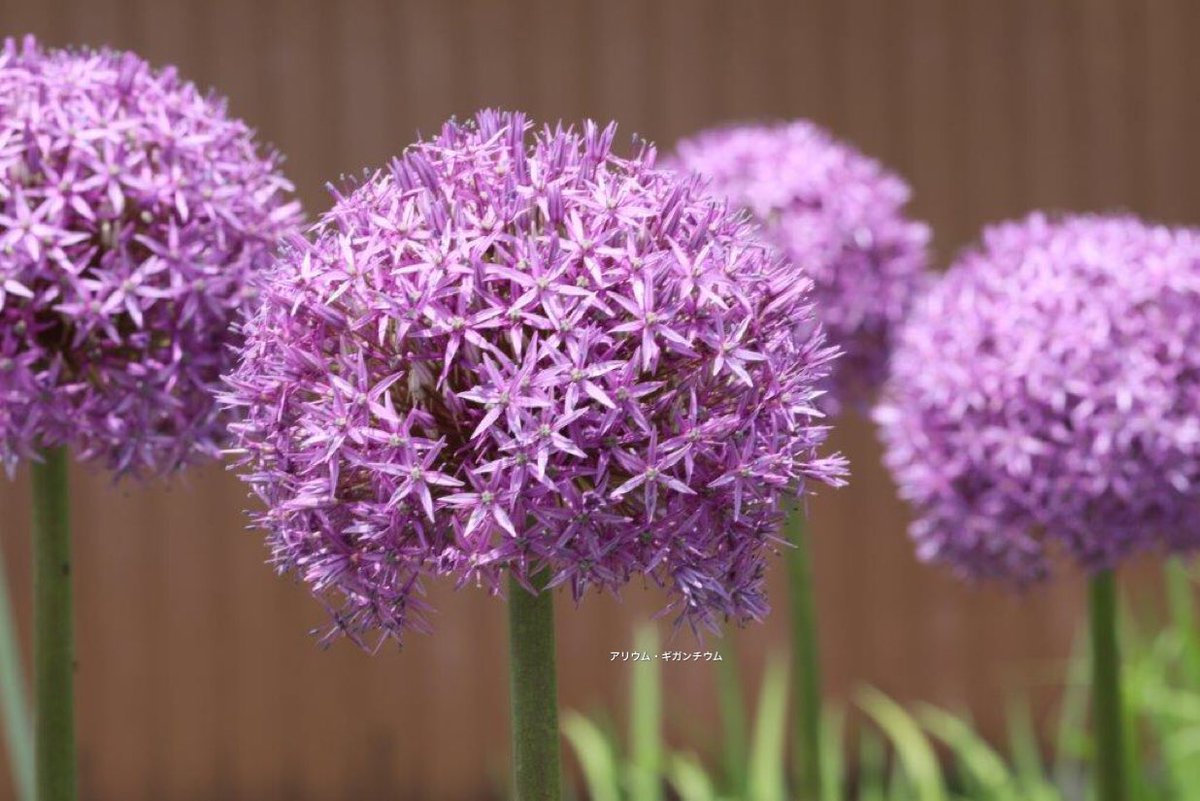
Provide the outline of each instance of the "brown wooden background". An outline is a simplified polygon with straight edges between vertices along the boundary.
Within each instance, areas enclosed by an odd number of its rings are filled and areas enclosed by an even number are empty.
[[[807,115],[902,170],[916,187],[915,212],[933,221],[941,261],[971,239],[982,223],[1037,207],[1126,208],[1178,222],[1200,219],[1199,5],[1188,0],[1061,2],[1057,0],[929,0],[819,3],[622,0],[493,2],[341,0],[0,0],[0,34],[34,32],[52,44],[109,44],[133,48],[229,95],[233,108],[283,151],[310,212],[324,208],[323,182],[390,158],[420,131],[484,105],[520,107],[543,119],[613,118],[664,145],[703,126],[734,119]],[[170,487],[114,486],[102,475],[77,470],[75,478],[82,782],[86,800],[283,799],[482,799],[507,765],[503,605],[473,592],[436,591],[437,634],[372,658],[344,643],[322,653],[306,633],[322,616],[303,588],[272,575],[258,536],[243,531],[243,490],[216,465]],[[972,707],[977,720],[996,731],[1009,690],[1034,688],[1042,698],[1076,626],[1078,585],[1070,580],[1021,598],[959,585],[938,570],[916,565],[903,533],[904,513],[879,465],[869,426],[849,420],[837,437],[854,464],[854,486],[816,502],[817,567],[826,675],[838,696],[867,680],[898,696]],[[614,707],[624,691],[625,670],[608,662],[608,651],[628,646],[630,626],[656,608],[657,600],[632,587],[623,605],[601,597],[559,609],[563,705]],[[715,713],[709,666],[667,666],[674,741],[704,748],[713,742]],[[28,615],[26,482],[0,483],[0,532],[20,615]],[[754,670],[768,645],[783,643],[786,620],[780,612],[765,627],[740,633]]]

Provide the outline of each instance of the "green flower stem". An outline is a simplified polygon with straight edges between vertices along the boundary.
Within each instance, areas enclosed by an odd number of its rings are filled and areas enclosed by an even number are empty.
[[[1120,681],[1120,662],[1116,626],[1116,596],[1114,575],[1111,570],[1104,570],[1091,578],[1089,588],[1090,628],[1092,679],[1093,724],[1095,740],[1094,767],[1097,785],[1096,801],[1127,801],[1128,795],[1124,770],[1125,753],[1123,748],[1122,719],[1123,714]]]
[[[36,765],[38,801],[73,801],[77,798],[73,702],[73,674],[74,670],[70,546],[67,491],[67,457],[64,449],[58,448],[45,452],[44,461],[33,465],[34,587],[34,641],[36,698],[35,709]]]
[[[546,578],[546,572],[535,578],[535,586],[542,590],[535,596],[510,576],[509,598],[511,707],[512,742],[516,801],[561,801],[562,791],[556,682],[553,595],[536,582]]]
[[[20,644],[10,601],[6,568],[0,553],[0,712],[3,718],[4,737],[7,744],[10,768],[20,801],[33,801],[35,778],[32,719],[21,661]]]
[[[800,799],[817,799],[822,797],[821,755],[821,684],[817,628],[808,534],[802,505],[797,504],[788,517],[786,528],[787,537],[794,546],[786,555],[789,578],[789,595],[791,603],[792,638],[792,662],[795,666],[793,694],[795,698],[794,769]]]

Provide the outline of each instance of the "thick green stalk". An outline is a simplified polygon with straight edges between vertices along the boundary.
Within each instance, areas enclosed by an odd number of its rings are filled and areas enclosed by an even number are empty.
[[[1114,575],[1111,570],[1104,570],[1091,578],[1089,588],[1090,628],[1092,675],[1093,724],[1095,741],[1094,768],[1097,801],[1127,801],[1128,797],[1124,767],[1126,757],[1122,734],[1123,716],[1120,681],[1120,662],[1116,626],[1116,595]]]
[[[6,568],[0,553],[0,712],[3,718],[4,735],[8,750],[10,766],[19,801],[33,801],[35,778],[32,719],[21,662],[20,645],[9,596]]]
[[[535,596],[510,576],[509,608],[510,638],[511,723],[515,790],[515,801],[561,801],[562,791],[556,682],[553,594],[544,589]]]
[[[77,795],[76,785],[73,698],[74,657],[73,652],[71,571],[67,489],[67,456],[63,448],[46,451],[43,462],[33,465],[34,588],[35,724],[38,801],[74,801]]]
[[[800,799],[818,799],[822,797],[821,755],[821,680],[819,670],[819,649],[808,536],[802,507],[798,505],[790,514],[786,526],[788,539],[795,546],[786,554],[789,576],[789,593],[791,605],[793,663],[795,667],[793,694],[795,698],[794,769]]]

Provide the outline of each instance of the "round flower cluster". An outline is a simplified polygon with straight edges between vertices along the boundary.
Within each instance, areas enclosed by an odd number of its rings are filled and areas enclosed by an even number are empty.
[[[235,426],[251,486],[267,506],[260,518],[279,566],[302,575],[334,611],[334,633],[400,635],[407,625],[424,626],[419,595],[422,574],[448,576],[497,591],[503,568],[527,584],[545,566],[550,586],[569,584],[577,601],[590,586],[615,591],[639,574],[669,589],[672,608],[693,625],[714,626],[722,614],[741,620],[763,616],[763,553],[775,544],[784,498],[812,479],[838,483],[844,462],[814,453],[827,434],[813,405],[833,354],[817,334],[797,334],[811,314],[806,286],[723,200],[703,192],[698,180],[655,168],[652,146],[625,160],[610,150],[615,127],[547,128],[530,137],[530,124],[519,113],[483,112],[465,123],[449,122],[437,137],[415,144],[387,170],[368,177],[321,218],[310,242],[297,238],[270,276],[261,309],[247,324],[247,343],[226,400],[243,418]]]
[[[966,254],[917,305],[899,335],[891,373],[876,414],[887,449],[886,459],[904,495],[919,513],[911,531],[922,559],[946,561],[965,574],[1025,581],[1043,576],[1055,551],[1065,551],[1087,570],[1108,568],[1132,551],[1150,548],[1172,551],[1200,545],[1200,416],[1200,233],[1146,225],[1134,218],[1077,216],[1055,221],[1036,214],[1023,221],[994,226],[985,232],[982,249]]]
[[[825,130],[805,120],[769,125],[751,125],[712,130],[681,142],[676,149],[678,164],[709,177],[712,187],[749,211],[762,223],[770,239],[813,281],[815,308],[831,342],[844,351],[832,378],[832,391],[822,405],[835,412],[843,404],[866,404],[884,377],[894,327],[901,321],[924,282],[930,231],[927,225],[907,220],[902,213],[911,193],[906,183],[874,160],[831,137]]]
[[[258,154],[248,127],[226,117],[223,103],[179,79],[173,69],[155,71],[130,53],[42,50],[31,37],[20,44],[7,40],[0,55],[0,458],[8,469],[45,448],[68,445],[124,475],[168,472],[200,455],[217,455],[225,426],[214,396],[222,374],[233,365],[231,324],[252,293],[250,277],[270,263],[278,237],[299,225],[299,208],[288,199],[292,187],[276,172],[277,158]]]

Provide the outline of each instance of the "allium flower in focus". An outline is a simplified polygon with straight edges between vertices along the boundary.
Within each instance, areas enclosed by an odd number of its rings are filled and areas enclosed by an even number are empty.
[[[20,44],[7,39],[0,54],[0,458],[11,473],[17,462],[44,448],[67,445],[121,473],[154,474],[169,471],[201,455],[218,455],[226,424],[214,397],[222,375],[233,363],[231,323],[253,295],[252,277],[268,264],[279,236],[299,225],[299,209],[289,198],[292,186],[276,171],[278,158],[258,154],[249,128],[226,115],[222,100],[205,96],[169,68],[157,72],[131,53],[44,50],[30,37]]]
[[[1147,225],[1132,217],[1073,216],[1056,221],[1039,214],[985,230],[981,249],[966,254],[916,306],[898,338],[890,376],[876,414],[887,449],[886,461],[918,516],[911,531],[923,559],[947,562],[966,575],[1025,581],[1045,575],[1054,552],[1064,551],[1087,570],[1109,568],[1130,552],[1154,548],[1173,551],[1200,545],[1200,415],[1200,233]]]
[[[884,376],[893,332],[923,285],[930,232],[926,224],[910,221],[903,214],[911,192],[903,179],[808,121],[740,126],[710,130],[679,143],[675,158],[679,165],[709,177],[712,188],[746,209],[762,223],[769,237],[814,283],[813,297],[818,319],[824,325],[830,342],[844,351],[832,378],[832,390],[821,404],[833,413],[843,404],[858,406],[867,402]]]
[[[844,469],[842,459],[815,455],[827,433],[812,405],[833,354],[817,334],[796,334],[811,314],[806,287],[745,220],[691,178],[656,169],[650,146],[626,161],[610,151],[615,128],[546,129],[530,138],[530,124],[519,114],[484,112],[464,124],[453,122],[337,201],[314,229],[311,243],[297,238],[272,274],[226,399],[242,420],[235,426],[251,486],[267,506],[260,518],[279,568],[300,574],[335,613],[334,633],[400,635],[407,626],[426,626],[418,597],[423,576],[447,576],[495,591],[506,567],[524,583],[545,565],[555,585],[569,584],[577,601],[590,586],[615,591],[640,575],[667,587],[679,619],[711,629],[723,615],[739,620],[762,617],[764,555],[775,543],[783,499],[812,479],[836,483]]]

